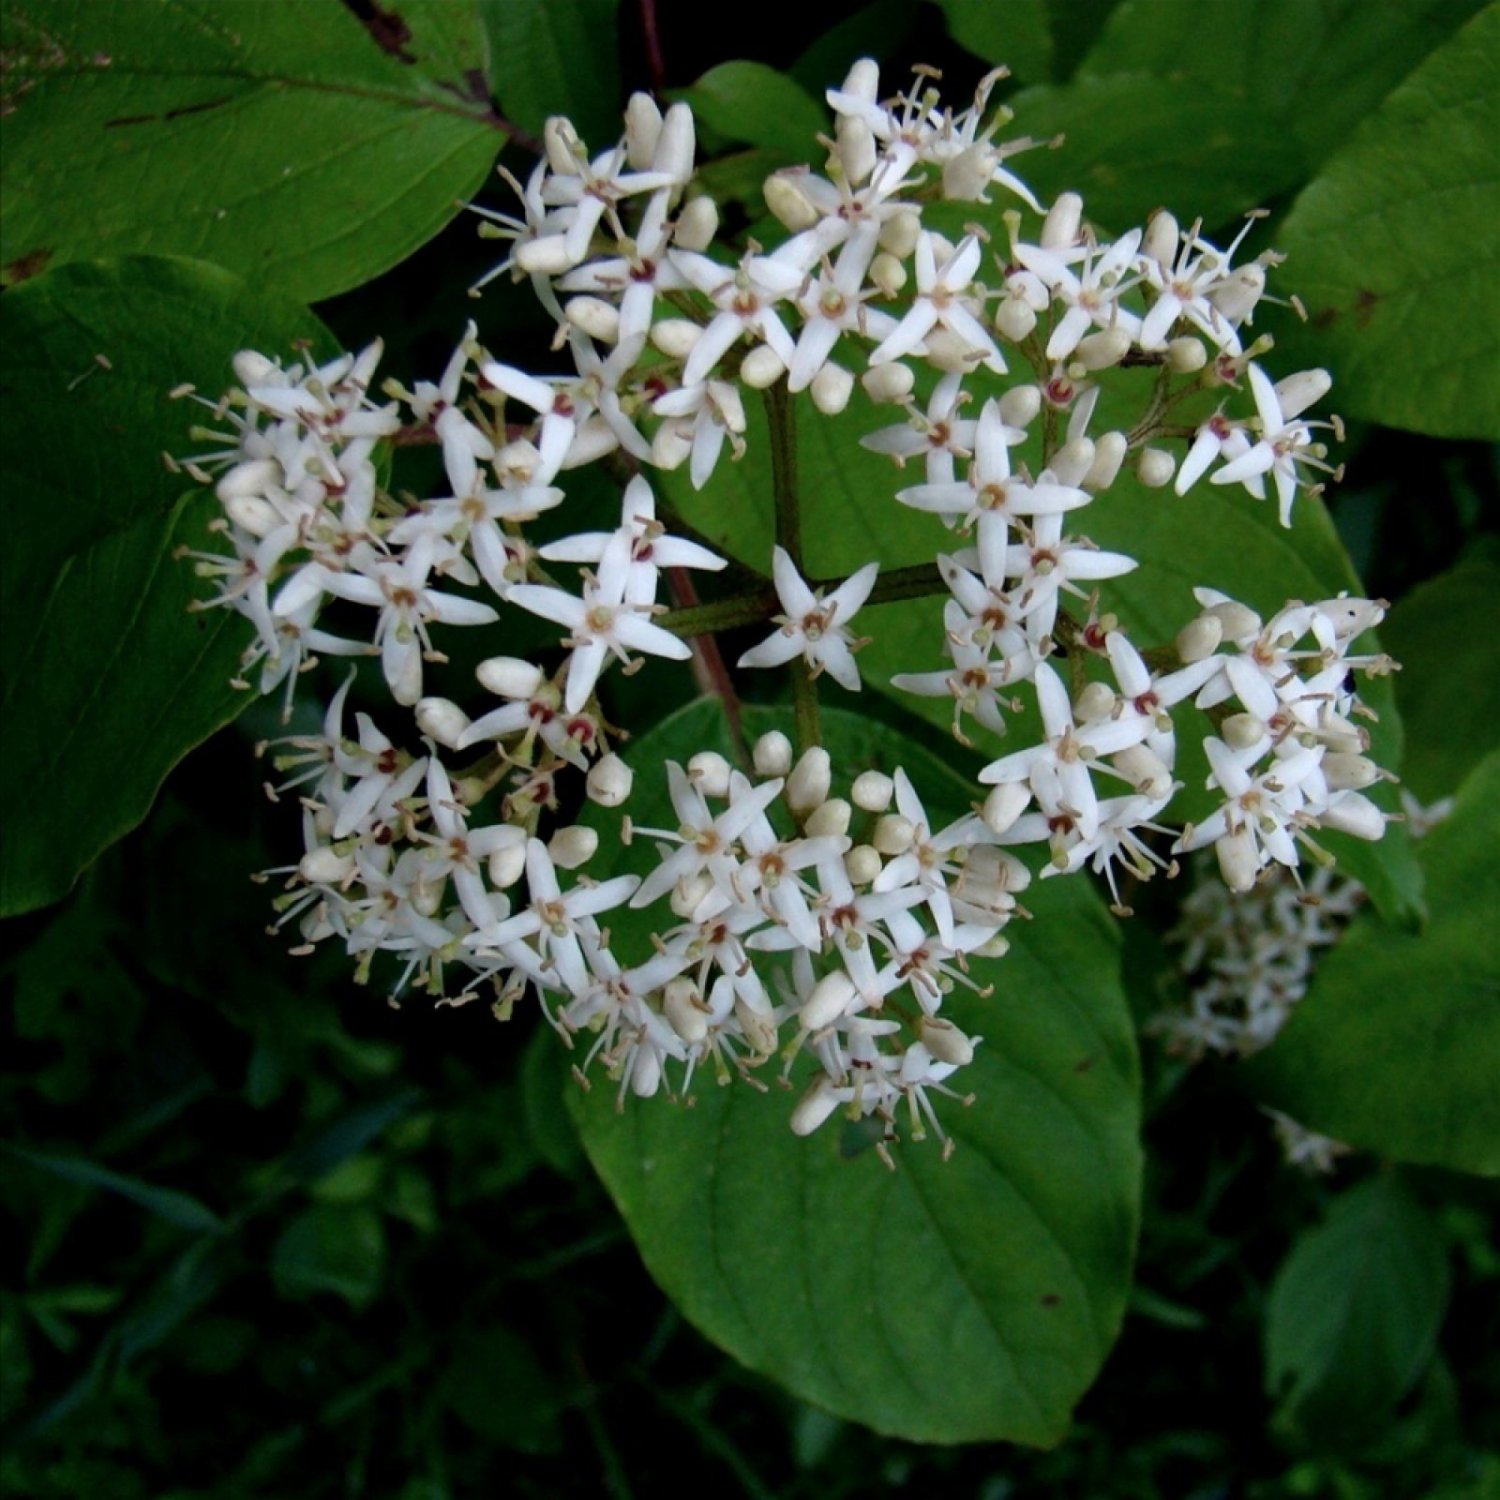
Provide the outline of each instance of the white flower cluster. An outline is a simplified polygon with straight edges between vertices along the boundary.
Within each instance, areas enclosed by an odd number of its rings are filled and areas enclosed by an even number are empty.
[[[1207,748],[1225,809],[1177,839],[1176,850],[1216,844],[1229,885],[1246,890],[1267,863],[1291,866],[1319,826],[1378,838],[1385,819],[1360,791],[1375,778],[1348,673],[1388,665],[1350,649],[1382,611],[1363,599],[1287,605],[1268,622],[1207,588],[1175,647],[1142,653],[1099,605],[1098,587],[1138,566],[1069,529],[1132,459],[1144,483],[1276,485],[1284,524],[1298,489],[1328,465],[1305,412],[1330,385],[1320,370],[1272,383],[1242,340],[1276,256],[1240,264],[1165,213],[1106,244],[1068,193],[1045,210],[1003,163],[1031,141],[999,143],[988,78],[965,110],[943,108],[929,79],[882,103],[876,64],[862,60],[828,97],[836,122],[826,163],[774,174],[764,193],[787,238],[715,255],[719,210],[694,184],[694,123],[688,107],[631,99],[622,140],[592,155],[566,120],[552,120],[515,216],[486,213],[486,233],[510,242],[498,274],[527,278],[556,321],[567,374],[536,375],[494,358],[471,325],[438,382],[371,390],[380,346],[315,367],[245,353],[188,470],[216,487],[229,554],[194,553],[215,597],[253,622],[261,691],[292,691],[317,654],[377,654],[392,700],[413,712],[423,752],[405,750],[360,713],[350,736],[340,690],[319,734],[284,741],[276,759],[303,804],[305,849],[279,905],[307,942],[337,940],[367,968],[384,951],[434,995],[456,970],[463,998],[492,982],[504,1010],[530,986],[559,1031],[594,1035],[586,1054],[636,1094],[683,1090],[705,1060],[723,1076],[769,1060],[788,1024],[821,1066],[792,1123],[807,1132],[837,1111],[934,1123],[928,1098],[973,1049],[938,1009],[972,955],[993,956],[1028,872],[1007,846],[1045,843],[1051,875],[1084,867],[1142,878],[1161,866],[1176,752],[1172,707],[1191,698],[1218,726]],[[779,387],[831,415],[849,407],[856,383],[903,418],[864,434],[866,447],[924,471],[894,502],[937,517],[931,592],[947,591],[942,644],[952,669],[898,674],[898,688],[954,700],[954,731],[1004,732],[1019,683],[1035,685],[1042,740],[989,763],[982,808],[937,831],[905,774],[860,776],[847,799],[832,796],[827,752],[771,735],[755,746],[756,780],[708,752],[666,772],[678,828],[653,831],[661,861],[645,876],[588,877],[599,835],[567,820],[584,798],[619,808],[632,786],[595,692],[610,664],[690,657],[689,622],[658,601],[665,575],[724,568],[723,559],[658,516],[658,495],[640,470],[685,468],[697,488],[746,447],[746,395]],[[882,587],[876,562],[841,580],[808,581],[778,497],[778,544],[768,567],[783,614],[723,612],[722,623],[774,623],[740,667],[801,666],[858,690],[854,614]],[[560,627],[561,664],[491,656],[477,676],[497,704],[477,714],[428,690],[437,627],[495,625],[517,610]],[[621,478],[619,525],[538,542],[531,523],[565,505],[568,472],[604,459]],[[987,204],[998,187],[1041,215],[1034,242],[1011,212],[1004,258],[976,225],[954,242],[930,222],[934,204]],[[439,445],[446,492],[418,501],[386,488],[378,443]],[[1127,429],[1089,432],[1113,367],[1153,371],[1146,411]],[[620,907],[666,909],[635,968],[616,955],[599,918]],[[1205,393],[1220,409],[1195,425],[1171,414]],[[337,635],[320,622],[326,609],[352,622],[364,607],[366,629]]]

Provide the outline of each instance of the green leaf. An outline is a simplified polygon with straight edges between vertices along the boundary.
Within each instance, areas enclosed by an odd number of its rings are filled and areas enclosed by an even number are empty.
[[[1480,6],[1484,0],[1407,0],[1399,5],[1371,5],[1365,0],[1218,0],[1208,13],[1198,0],[1125,0],[1113,12],[1081,65],[1080,74],[1091,77],[1131,74],[1191,83],[1221,99],[1253,104],[1260,120],[1244,144],[1266,184],[1243,207],[1304,180],[1421,60]],[[1261,143],[1279,137],[1294,147],[1293,155],[1262,156]],[[1281,162],[1293,170],[1289,177],[1271,175]],[[1197,205],[1182,203],[1178,210],[1195,214]]]
[[[683,94],[698,118],[728,140],[767,149],[791,161],[804,161],[817,149],[815,136],[828,130],[827,114],[823,106],[789,76],[763,64],[749,61],[732,61],[718,65],[699,77]]]
[[[0,914],[27,910],[61,898],[82,868],[143,818],[169,768],[243,706],[244,696],[228,686],[249,630],[226,609],[188,617],[187,606],[205,590],[190,565],[173,560],[176,547],[215,545],[204,529],[214,504],[202,491],[183,499],[184,479],[167,474],[160,455],[192,449],[188,431],[202,409],[166,396],[181,381],[216,395],[231,381],[230,357],[247,344],[282,353],[297,339],[323,339],[321,327],[306,309],[255,291],[219,268],[170,259],[132,258],[62,268],[6,293],[0,315],[0,359],[5,370],[0,435],[8,471],[9,540],[0,563],[0,709],[7,726],[1,814],[8,831],[0,861]]]
[[[116,1193],[172,1224],[195,1233],[221,1234],[226,1228],[224,1221],[197,1199],[186,1193],[158,1186],[117,1172],[85,1158],[54,1156],[12,1145],[5,1147],[6,1152],[36,1168],[67,1181]]]
[[[479,1436],[519,1452],[535,1454],[557,1453],[562,1448],[561,1397],[539,1364],[530,1347],[512,1330],[499,1325],[472,1332],[461,1342],[442,1381],[442,1396],[462,1422]]]
[[[1052,76],[1053,42],[1045,0],[938,0],[953,41],[991,65],[1006,65],[1018,79],[1040,83]]]
[[[613,143],[620,133],[621,82],[620,78],[618,0],[479,0],[478,12],[487,38],[490,87],[505,117],[539,138],[549,115],[567,115],[585,141],[598,151]]]
[[[1500,7],[1489,6],[1437,50],[1366,120],[1298,199],[1279,237],[1311,322],[1277,329],[1288,360],[1324,363],[1333,371],[1340,410],[1374,421],[1444,437],[1500,438],[1500,362],[1494,358],[1494,328],[1500,325],[1500,255],[1493,230],[1500,217],[1500,179],[1495,172],[1494,141],[1500,138],[1500,97],[1493,84],[1500,67]]]
[[[974,978],[997,989],[983,1000],[958,990],[949,1004],[958,1023],[986,1037],[962,1082],[978,1096],[971,1109],[938,1101],[957,1153],[945,1163],[935,1142],[899,1147],[895,1172],[880,1164],[867,1131],[833,1125],[805,1141],[787,1128],[793,1094],[716,1085],[700,1073],[694,1109],[631,1099],[617,1116],[612,1086],[573,1096],[585,1147],[627,1221],[650,1271],[691,1321],[738,1359],[820,1406],[885,1432],[921,1441],[1056,1442],[1118,1332],[1128,1286],[1138,1205],[1138,1079],[1132,1028],[1118,976],[1118,936],[1099,902],[1080,881],[1034,883],[1025,898],[1037,921],[1012,925],[1013,949],[1002,961],[975,961]],[[936,758],[895,732],[854,714],[824,710],[825,739],[840,774],[904,764],[937,819],[962,813],[973,790]],[[671,817],[660,765],[710,747],[733,753],[718,705],[701,701],[672,717],[629,747],[639,775],[631,815],[648,827]],[[610,930],[646,948],[639,913],[614,913]],[[774,710],[748,709],[747,733],[789,726]],[[637,839],[621,862],[640,869],[652,857]]]
[[[279,1296],[296,1299],[329,1291],[359,1307],[370,1301],[380,1287],[384,1269],[385,1237],[379,1212],[368,1205],[318,1205],[305,1209],[283,1231],[272,1250],[271,1271]]]
[[[1426,878],[1431,921],[1421,936],[1388,928],[1371,913],[1363,914],[1319,967],[1303,1000],[1274,1046],[1247,1066],[1248,1078],[1265,1101],[1317,1131],[1400,1160],[1500,1175],[1500,950],[1495,941],[1495,913],[1500,907],[1500,872],[1494,853],[1500,834],[1500,753],[1491,753],[1465,782],[1452,814],[1416,847]]]
[[[1500,682],[1500,633],[1481,623],[1492,616],[1500,593],[1500,549],[1475,550],[1450,571],[1419,585],[1399,600],[1381,633],[1386,645],[1403,669],[1394,682],[1408,741],[1400,773],[1414,795],[1427,803],[1453,793],[1487,751],[1500,742],[1500,712],[1494,694],[1481,686]]]
[[[400,0],[399,9],[309,0],[293,5],[147,0],[104,6],[85,0],[15,0],[6,6],[0,40],[6,54],[6,211],[0,247],[7,282],[69,259],[136,253],[185,255],[215,261],[302,300],[318,300],[359,285],[398,263],[440,230],[481,183],[504,139],[482,83],[482,40],[473,11],[438,0]]]
[[[1335,1437],[1371,1433],[1387,1424],[1396,1405],[1416,1383],[1431,1358],[1449,1296],[1449,1272],[1443,1239],[1435,1224],[1396,1176],[1383,1174],[1337,1197],[1325,1221],[1299,1238],[1273,1284],[1265,1320],[1266,1388],[1295,1427],[1326,1445]]]

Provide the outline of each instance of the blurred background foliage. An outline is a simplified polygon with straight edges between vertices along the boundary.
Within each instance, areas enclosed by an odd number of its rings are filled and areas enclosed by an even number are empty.
[[[261,705],[176,768],[145,824],[100,857],[63,903],[6,922],[0,1144],[0,1481],[8,1494],[55,1497],[630,1496],[699,1483],[753,1496],[968,1495],[980,1500],[1066,1495],[1483,1499],[1500,1493],[1500,1274],[1493,1181],[1353,1155],[1327,1180],[1288,1168],[1234,1066],[1188,1067],[1145,1044],[1148,1165],[1137,1280],[1123,1336],[1064,1444],[1049,1453],[997,1447],[928,1448],[887,1439],[798,1403],[708,1346],[656,1291],[583,1155],[563,1098],[567,1060],[527,1017],[501,1027],[483,1007],[395,1006],[351,983],[335,955],[295,959],[266,934],[267,892],[245,878],[286,858],[289,812],[255,799],[254,742],[280,729]],[[524,297],[466,298],[495,253],[450,206],[494,152],[489,100],[525,136],[565,109],[592,141],[607,139],[630,88],[662,86],[694,101],[713,181],[753,234],[764,174],[786,161],[854,56],[880,56],[892,88],[913,61],[939,65],[955,99],[994,61],[1010,61],[1018,130],[1069,133],[1070,151],[1026,155],[1016,169],[1046,192],[1081,185],[1095,217],[1137,220],[1160,199],[1208,205],[1211,232],[1264,203],[1272,245],[1298,192],[1382,99],[1480,8],[1466,0],[1387,6],[1336,0],[946,0],[875,0],[816,37],[759,17],[727,37],[682,0],[479,0],[483,49],[459,0],[298,0],[309,70],[340,66],[335,25],[364,25],[399,85],[412,24],[437,36],[472,85],[447,144],[459,177],[381,240],[381,212],[357,268],[302,231],[293,255],[184,219],[138,245],[120,228],[108,248],[200,254],[308,300],[340,341],[386,335],[389,368],[405,376],[440,369],[466,317],[518,363],[545,361],[549,325]],[[1370,591],[1397,601],[1387,642],[1397,655],[1451,666],[1397,681],[1410,744],[1407,781],[1424,800],[1451,794],[1493,734],[1500,500],[1484,424],[1383,415],[1380,389],[1352,427],[1332,516]],[[79,136],[42,184],[22,143],[7,146],[7,283],[30,279],[28,213],[59,260],[88,254],[124,180],[90,176],[90,137]],[[1170,966],[1146,908],[1125,930],[1127,989],[1142,1022],[1171,998]],[[13,0],[8,47],[72,7]],[[77,11],[77,25],[150,29],[137,6]],[[1476,274],[1494,276],[1492,238],[1460,247]],[[1286,325],[1298,353],[1339,370],[1338,356]],[[26,777],[25,799],[67,799],[68,784]],[[668,708],[668,678],[619,684]],[[214,9],[240,23],[264,0],[229,0]],[[1415,343],[1404,389],[1429,380]],[[276,147],[296,114],[261,121]],[[1330,231],[1315,222],[1304,235],[1314,258]],[[511,143],[501,159],[523,173],[530,157]]]

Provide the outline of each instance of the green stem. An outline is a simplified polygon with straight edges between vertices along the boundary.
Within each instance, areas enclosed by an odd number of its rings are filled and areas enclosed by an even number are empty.
[[[803,571],[799,504],[796,485],[796,446],[795,415],[790,394],[779,381],[764,392],[770,430],[776,541],[790,556],[799,573]]]
[[[795,731],[797,748],[801,754],[821,743],[821,726],[817,685],[804,659],[796,658],[791,663]]]

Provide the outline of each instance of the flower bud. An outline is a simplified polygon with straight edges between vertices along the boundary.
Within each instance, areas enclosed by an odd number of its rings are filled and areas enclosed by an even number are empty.
[[[836,152],[846,181],[852,188],[861,185],[873,170],[877,160],[878,148],[871,128],[862,118],[855,116],[839,116],[836,128]]]
[[[644,171],[651,166],[661,132],[662,116],[659,108],[649,94],[638,91],[631,95],[625,111],[625,141],[628,165],[635,171]]]
[[[828,1120],[838,1107],[839,1101],[835,1086],[827,1074],[820,1074],[804,1094],[793,1110],[790,1119],[792,1132],[801,1138],[812,1134]]]
[[[942,186],[945,199],[958,202],[987,202],[984,195],[992,179],[998,156],[995,148],[983,141],[978,141],[946,160],[942,169]]]
[[[1005,392],[1000,399],[999,408],[1002,419],[1007,425],[1024,429],[1037,417],[1041,406],[1041,392],[1036,385],[1018,385]]]
[[[1247,826],[1218,840],[1215,847],[1222,878],[1231,891],[1241,894],[1253,889],[1259,865],[1253,834]]]
[[[1205,659],[1214,654],[1223,638],[1223,624],[1216,615],[1205,613],[1192,620],[1177,633],[1174,644],[1179,659],[1186,665]]]
[[[1056,199],[1046,215],[1040,237],[1040,244],[1043,249],[1056,252],[1072,248],[1077,243],[1081,222],[1083,199],[1075,192],[1065,192]]]
[[[1147,225],[1140,247],[1141,254],[1167,268],[1174,266],[1180,244],[1180,230],[1177,220],[1170,212],[1163,209],[1153,214]]]
[[[487,869],[490,884],[497,890],[505,890],[516,884],[524,873],[526,860],[526,838],[522,829],[515,828],[515,839],[494,850],[488,858]]]
[[[746,1040],[757,1057],[765,1058],[773,1054],[778,1046],[778,1028],[773,1016],[752,1006],[742,998],[736,998],[734,1013]]]
[[[786,367],[778,354],[767,344],[760,344],[746,354],[741,363],[739,373],[745,384],[752,389],[766,389],[775,384],[785,372]]]
[[[974,1053],[974,1043],[953,1023],[940,1017],[922,1016],[917,1033],[921,1042],[932,1056],[939,1061],[963,1067],[972,1061]]]
[[[962,885],[964,894],[968,895],[971,883],[997,893],[1011,895],[1027,890],[1032,878],[1028,869],[1016,855],[990,845],[975,845],[969,849],[964,864]]]
[[[1136,475],[1140,483],[1147,488],[1163,488],[1172,481],[1176,468],[1175,457],[1165,449],[1147,447],[1142,450],[1137,460]]]
[[[659,1090],[662,1073],[660,1056],[651,1045],[637,1045],[630,1067],[629,1084],[631,1091],[637,1098],[652,1098]]]
[[[823,1030],[845,1015],[858,993],[852,981],[843,969],[836,969],[818,981],[800,1012],[799,1019],[804,1030],[815,1033]]]
[[[650,341],[657,350],[671,359],[686,360],[701,334],[701,327],[689,319],[681,318],[669,318],[654,323],[650,331]]]
[[[680,976],[667,982],[663,991],[663,1015],[679,1038],[690,1047],[703,1041],[708,1036],[709,1018],[697,986],[691,979]]]
[[[868,884],[874,881],[883,867],[883,862],[878,851],[868,844],[861,844],[850,849],[844,858],[845,870],[851,883],[857,886]]]
[[[832,361],[827,361],[811,381],[809,389],[815,407],[824,415],[833,416],[844,410],[852,394],[854,378],[850,372]]]
[[[907,273],[900,260],[888,252],[882,251],[873,258],[868,273],[869,279],[886,298],[893,298],[899,295],[907,281]]]
[[[696,910],[714,889],[713,879],[705,870],[685,877],[676,883],[669,899],[670,910],[682,920],[691,920]]]
[[[1115,692],[1104,682],[1095,680],[1086,684],[1074,699],[1074,714],[1077,722],[1085,723],[1109,716],[1113,713],[1117,701]]]
[[[891,802],[894,792],[894,780],[880,771],[870,770],[860,774],[853,783],[851,793],[854,804],[864,811],[879,813],[884,812]]]
[[[857,60],[852,64],[843,82],[841,91],[868,104],[877,102],[879,86],[879,63],[874,59],[866,57]]]
[[[1300,372],[1286,377],[1276,383],[1275,390],[1284,416],[1289,422],[1326,396],[1332,385],[1332,378],[1327,370],[1319,368]]]
[[[1260,264],[1252,262],[1236,270],[1222,283],[1209,292],[1209,299],[1230,323],[1237,326],[1251,316],[1265,290],[1266,278],[1264,269]]]
[[[696,146],[694,120],[690,106],[685,103],[676,103],[669,108],[664,118],[651,165],[652,172],[666,174],[675,186],[685,185],[692,178]]]
[[[906,818],[897,814],[888,814],[879,818],[873,833],[872,842],[877,851],[886,856],[900,855],[912,847],[915,835],[914,825]]]
[[[580,154],[586,154],[571,122],[563,116],[552,116],[545,121],[543,137],[544,149],[549,168],[559,176],[578,176],[578,158]]]
[[[654,467],[669,471],[680,467],[691,455],[693,444],[691,427],[685,423],[667,422],[658,428],[651,442],[651,461]]]
[[[1100,370],[1117,365],[1131,349],[1131,337],[1120,327],[1106,329],[1087,335],[1079,343],[1072,358],[1090,372]]]
[[[1201,370],[1207,362],[1207,349],[1199,337],[1183,336],[1169,340],[1165,351],[1167,368],[1176,374],[1190,374]]]
[[[674,243],[681,248],[701,252],[711,245],[717,232],[719,219],[717,207],[713,200],[705,195],[700,195],[688,201],[677,217],[674,235]]]
[[[839,798],[829,798],[811,813],[804,824],[804,833],[811,838],[827,836],[840,837],[847,833],[851,819],[851,806],[846,800]]]
[[[981,818],[989,829],[997,835],[1003,835],[1012,827],[1030,801],[1030,790],[1025,782],[998,783],[989,793],[981,809]]]
[[[756,774],[767,779],[784,776],[790,771],[793,760],[792,744],[785,734],[778,731],[770,731],[760,737],[753,747],[752,761]]]
[[[232,364],[237,380],[245,388],[276,383],[281,372],[276,364],[264,355],[254,350],[242,350],[234,356]]]
[[[457,704],[443,697],[425,697],[416,704],[415,717],[421,732],[438,744],[451,749],[460,748],[459,742],[470,723],[469,718]]]
[[[579,868],[592,858],[598,847],[599,836],[596,830],[580,825],[571,825],[559,829],[554,833],[548,845],[548,851],[555,865],[561,868],[571,870]]]
[[[330,846],[319,846],[306,852],[299,863],[298,870],[301,878],[310,884],[319,885],[337,885],[355,870],[356,862],[352,854],[340,855]]]
[[[821,214],[799,184],[800,172],[779,171],[767,177],[763,186],[763,192],[767,208],[782,225],[794,234],[810,228],[821,220]]]
[[[530,662],[514,657],[498,656],[482,661],[476,669],[476,678],[487,691],[512,700],[529,699],[536,695],[545,679],[541,668]]]
[[[1117,431],[1103,433],[1095,444],[1094,458],[1083,481],[1083,487],[1092,493],[1105,491],[1113,484],[1121,469],[1127,452],[1128,442],[1125,434]]]
[[[867,368],[861,377],[861,383],[867,395],[876,403],[886,403],[899,402],[911,393],[915,383],[914,373],[909,367],[896,360]]]
[[[605,807],[615,807],[624,803],[630,795],[633,783],[633,773],[628,765],[615,754],[609,752],[591,767],[586,777],[586,789],[589,799]]]
[[[1138,793],[1153,800],[1164,800],[1173,791],[1173,777],[1170,769],[1159,755],[1143,743],[1122,750],[1112,757],[1112,764],[1131,784]]]
[[[1228,716],[1219,728],[1224,741],[1231,749],[1242,751],[1251,749],[1267,737],[1267,725],[1257,716],[1248,712],[1240,712]]]
[[[923,337],[927,350],[927,362],[932,366],[947,373],[971,374],[974,367],[974,348],[965,339],[940,324]]]
[[[514,259],[517,268],[526,273],[553,277],[563,275],[577,263],[567,244],[566,235],[554,234],[517,242]]]
[[[1036,326],[1037,318],[1036,312],[1025,302],[1019,299],[1007,297],[999,301],[993,320],[996,330],[1006,339],[1018,343],[1030,335]]]
[[[1233,641],[1241,641],[1252,637],[1259,633],[1262,623],[1260,616],[1245,605],[1232,600],[1225,601],[1208,606],[1205,613],[1218,619],[1223,629],[1224,638]]]
[[[284,476],[281,465],[275,459],[264,458],[237,463],[219,478],[215,487],[216,497],[225,504],[236,498],[262,498],[269,488],[281,486]]]
[[[1321,827],[1327,830],[1341,832],[1363,840],[1378,841],[1384,836],[1386,817],[1372,801],[1357,791],[1351,791],[1342,796],[1332,807],[1319,814],[1318,821]]]
[[[1320,763],[1320,769],[1330,791],[1360,791],[1374,783],[1379,777],[1379,770],[1375,763],[1363,755],[1345,752],[1331,752],[1324,755]]]
[[[251,535],[260,538],[266,537],[282,523],[280,516],[273,505],[266,499],[250,495],[234,495],[223,501],[224,511],[230,521]]]
[[[700,791],[707,797],[722,798],[728,796],[732,768],[726,758],[717,752],[708,751],[695,754],[689,759],[687,767],[689,776],[697,785]]]
[[[831,784],[831,759],[826,749],[816,746],[805,751],[790,774],[784,789],[785,800],[792,813],[800,817],[812,811],[827,799]]]
[[[922,227],[920,215],[911,209],[902,209],[895,213],[881,225],[877,241],[879,249],[903,261],[914,252]]]
[[[597,341],[612,344],[618,341],[620,321],[618,310],[607,302],[593,296],[576,296],[569,300],[564,309],[566,321]]]
[[[1078,437],[1064,444],[1054,456],[1050,467],[1059,484],[1074,487],[1079,487],[1091,468],[1095,457],[1095,444],[1086,437]]]

